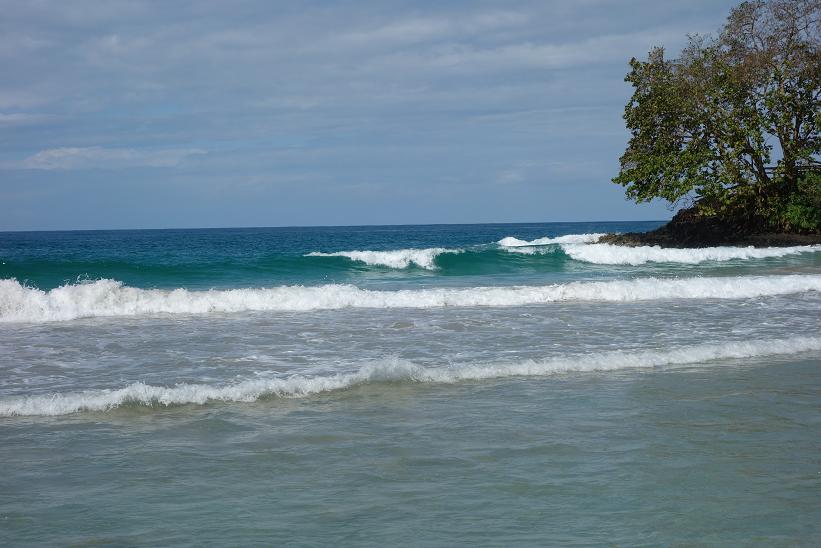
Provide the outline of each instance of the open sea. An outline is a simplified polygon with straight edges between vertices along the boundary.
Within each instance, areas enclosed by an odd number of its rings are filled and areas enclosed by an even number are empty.
[[[821,246],[759,249],[723,247],[693,250],[618,247],[595,243],[601,232],[651,230],[659,223],[569,223],[0,233],[0,546],[454,546],[637,545],[816,546],[821,544]]]

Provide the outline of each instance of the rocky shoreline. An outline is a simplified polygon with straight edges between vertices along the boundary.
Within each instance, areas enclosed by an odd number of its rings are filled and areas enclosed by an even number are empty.
[[[696,248],[724,246],[783,247],[792,246],[821,245],[821,234],[779,233],[763,231],[747,223],[736,223],[710,218],[699,217],[690,208],[677,213],[669,223],[655,230],[642,233],[606,234],[598,242],[628,246],[656,246],[674,248]]]

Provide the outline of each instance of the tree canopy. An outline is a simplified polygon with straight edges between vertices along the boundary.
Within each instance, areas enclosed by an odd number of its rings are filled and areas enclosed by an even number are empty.
[[[639,203],[660,197],[673,203],[692,198],[706,214],[740,213],[770,216],[779,208],[779,223],[788,229],[791,222],[786,210],[794,206],[807,208],[809,217],[821,215],[820,179],[814,168],[821,150],[821,0],[760,0],[744,2],[733,9],[717,37],[690,36],[688,45],[676,59],[667,59],[663,46],[652,49],[645,62],[632,58],[626,80],[635,88],[623,115],[632,137],[620,161],[621,169],[613,181],[626,187],[626,195]]]

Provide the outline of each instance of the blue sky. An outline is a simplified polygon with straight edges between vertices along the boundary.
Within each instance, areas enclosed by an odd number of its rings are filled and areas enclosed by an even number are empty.
[[[423,2],[357,1],[322,2],[216,1],[0,1],[0,230],[501,222],[665,219],[672,215],[663,203],[638,206],[624,200],[622,188],[611,183],[628,136],[620,116],[632,90],[623,80],[630,56],[643,57],[652,45],[664,45],[676,53],[690,33],[716,32],[735,3],[718,0],[655,1]]]

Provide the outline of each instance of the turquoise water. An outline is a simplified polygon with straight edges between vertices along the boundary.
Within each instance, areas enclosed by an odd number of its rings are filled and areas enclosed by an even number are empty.
[[[0,233],[0,544],[14,546],[69,545],[453,545],[816,545],[821,535],[821,253],[819,248],[670,250],[597,245],[595,233],[652,229],[658,223],[547,224],[82,232]]]
[[[576,265],[555,246],[549,254],[526,256],[506,252],[495,243],[514,232],[528,241],[548,234],[595,233],[610,230],[644,230],[657,227],[659,222],[639,223],[565,223],[506,225],[456,225],[219,229],[0,233],[0,279],[16,278],[44,290],[82,279],[112,278],[131,286],[170,288],[183,287],[199,289],[266,286],[283,284],[415,282],[428,282],[450,276],[475,276],[512,274],[519,278],[527,274],[558,276]],[[402,270],[380,264],[368,264],[337,256],[306,256],[313,252],[328,253],[352,250],[392,251],[406,249],[438,248],[460,250],[458,254],[445,253],[438,257],[435,270],[422,268],[416,263]]]

